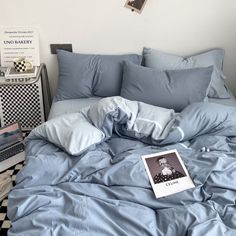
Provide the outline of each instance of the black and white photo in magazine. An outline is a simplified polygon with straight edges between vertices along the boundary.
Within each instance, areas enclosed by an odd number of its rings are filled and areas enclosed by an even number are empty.
[[[151,184],[155,194],[157,198],[165,196],[185,190],[190,188],[195,187],[183,162],[176,149],[168,151],[146,155],[142,156],[143,161]]]
[[[180,162],[175,152],[171,152],[173,153],[169,153],[159,156],[155,156],[151,158],[148,158],[146,161],[154,182],[155,184],[168,181],[171,180],[180,178],[186,176],[186,175]]]

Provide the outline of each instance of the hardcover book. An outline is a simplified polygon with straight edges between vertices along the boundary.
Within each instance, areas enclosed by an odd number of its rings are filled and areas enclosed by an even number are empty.
[[[148,155],[141,156],[143,161],[152,187],[156,198],[160,198],[192,188],[196,187],[195,186],[177,150],[171,150],[167,151]]]
[[[24,72],[17,72],[14,67],[8,67],[6,72],[5,75],[6,78],[29,78],[36,77],[38,68],[34,66],[33,68]]]

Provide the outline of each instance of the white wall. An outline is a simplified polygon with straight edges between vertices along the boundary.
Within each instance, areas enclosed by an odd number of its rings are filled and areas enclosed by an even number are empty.
[[[228,78],[227,82],[236,95],[236,0],[148,0],[143,12],[141,15],[132,12],[124,7],[125,0],[20,0],[0,0],[0,26],[38,26],[40,34],[40,45],[41,61],[47,64],[49,75],[51,88],[54,94],[57,81],[57,63],[56,56],[50,54],[49,43],[72,43],[74,51],[86,53],[126,53],[133,52],[141,53],[143,45],[182,55],[187,55],[211,48],[218,47],[223,47],[226,51],[225,66],[225,73]]]

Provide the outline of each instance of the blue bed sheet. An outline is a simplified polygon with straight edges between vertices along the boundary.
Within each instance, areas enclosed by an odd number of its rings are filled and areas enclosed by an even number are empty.
[[[58,117],[44,124],[32,132],[27,141],[27,164],[17,176],[16,184],[9,196],[8,216],[13,224],[8,233],[9,236],[18,235],[53,235],[57,236],[74,235],[93,236],[106,235],[133,236],[131,235],[177,236],[189,235],[196,236],[205,235],[209,236],[221,235],[232,236],[236,235],[236,133],[236,109],[232,107],[226,107],[222,105],[200,103],[191,105],[179,114],[130,101],[115,97],[103,99],[89,108],[78,112],[84,120],[77,123],[74,115],[68,115],[63,118]],[[196,187],[191,189],[162,198],[156,199],[148,179],[142,160],[140,155],[153,153],[173,149],[177,149],[185,164]],[[81,139],[86,137],[86,131],[82,127],[86,121],[103,134],[89,141],[89,145],[85,145]],[[60,132],[62,125],[69,125],[73,119],[73,129]],[[73,140],[73,150],[70,144],[64,140]],[[147,128],[152,124],[152,129],[142,129],[145,124]],[[73,135],[81,129],[82,134]]]

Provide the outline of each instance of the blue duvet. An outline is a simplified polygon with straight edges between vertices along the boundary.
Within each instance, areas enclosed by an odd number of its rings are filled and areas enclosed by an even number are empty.
[[[177,115],[173,111],[148,105],[140,102],[130,101],[117,97],[103,99],[97,104],[82,110],[78,113],[70,114],[53,119],[36,128],[27,139],[27,158],[26,165],[17,176],[16,185],[9,195],[8,216],[13,223],[7,235],[28,236],[26,235],[59,236],[75,235],[92,236],[108,235],[129,236],[149,235],[156,236],[182,236],[186,235],[199,236],[205,235],[210,236],[222,235],[231,236],[236,236],[236,108],[216,104],[200,103],[192,104]],[[196,187],[182,192],[158,199],[156,199],[149,182],[142,160],[140,155],[153,153],[173,149],[177,149],[185,164]]]

